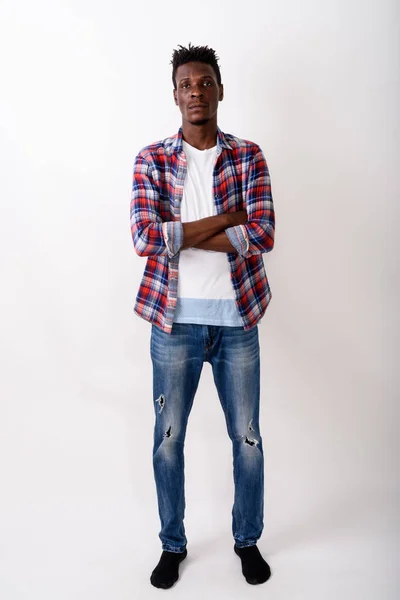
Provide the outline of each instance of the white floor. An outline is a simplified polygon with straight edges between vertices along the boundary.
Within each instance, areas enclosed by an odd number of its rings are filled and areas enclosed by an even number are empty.
[[[79,503],[20,506],[3,514],[0,580],[0,597],[4,600],[122,600],[159,597],[162,593],[178,598],[230,598],[267,597],[279,600],[397,600],[400,590],[396,560],[399,556],[399,543],[390,531],[390,511],[367,522],[362,510],[358,519],[353,513],[353,527],[342,513],[342,527],[338,515],[331,521],[327,517],[334,507],[325,506],[321,514],[310,514],[302,522],[281,524],[265,531],[258,545],[272,568],[272,577],[264,584],[255,587],[247,584],[240,571],[240,560],[233,552],[232,541],[226,527],[228,519],[218,522],[215,516],[205,525],[207,515],[204,511],[187,519],[186,531],[190,530],[187,559],[181,564],[179,581],[168,591],[154,589],[149,582],[149,575],[159,558],[161,550],[155,530],[151,540],[145,538],[145,527],[158,527],[151,505],[148,513],[134,519],[130,502],[114,500],[108,504],[90,506]]]

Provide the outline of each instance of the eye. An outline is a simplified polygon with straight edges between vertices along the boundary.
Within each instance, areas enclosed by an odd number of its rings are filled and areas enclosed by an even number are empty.
[[[184,88],[191,86],[190,85],[190,84],[186,82],[187,83],[183,83],[181,87]]]
[[[208,87],[212,86],[212,82],[208,80],[207,79],[204,83],[204,86]]]

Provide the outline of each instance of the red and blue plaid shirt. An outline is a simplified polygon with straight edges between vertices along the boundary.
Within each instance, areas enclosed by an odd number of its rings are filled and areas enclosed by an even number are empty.
[[[160,327],[164,332],[171,333],[177,300],[179,257],[179,251],[183,243],[183,228],[180,218],[180,209],[187,166],[186,158],[182,146],[182,127],[177,134],[143,148],[138,154],[134,162],[132,191],[130,208],[131,230],[135,250],[139,256],[147,256],[147,261],[134,308],[136,314]],[[246,209],[248,216],[246,224],[226,228],[225,232],[237,252],[227,253],[238,312],[246,330],[255,326],[263,316],[272,296],[264,265],[262,254],[271,251],[274,245],[275,219],[269,172],[263,152],[257,144],[225,133],[217,128],[217,155],[213,173],[213,192],[217,214],[233,212]]]

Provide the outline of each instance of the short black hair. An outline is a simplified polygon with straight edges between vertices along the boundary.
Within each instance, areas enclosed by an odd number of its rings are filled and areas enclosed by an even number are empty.
[[[179,50],[175,49],[173,52],[171,63],[173,67],[172,78],[174,89],[176,89],[176,72],[178,67],[189,62],[202,62],[211,65],[215,72],[217,79],[218,85],[221,85],[221,77],[220,68],[218,64],[219,57],[216,54],[215,50],[206,46],[193,46],[190,42],[187,48],[181,45],[178,45]]]

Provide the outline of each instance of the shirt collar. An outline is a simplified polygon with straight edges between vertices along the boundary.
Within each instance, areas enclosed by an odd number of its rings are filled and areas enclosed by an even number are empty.
[[[183,151],[182,142],[182,127],[180,127],[177,134],[173,138],[172,143],[169,148],[169,153],[171,154],[175,152],[179,154]],[[221,153],[222,149],[232,149],[232,146],[229,144],[225,135],[217,125],[217,154]]]

